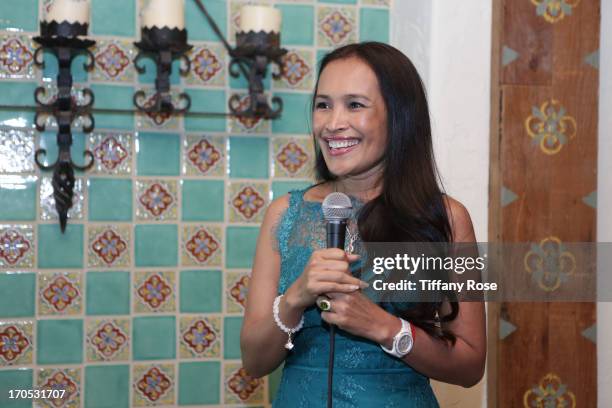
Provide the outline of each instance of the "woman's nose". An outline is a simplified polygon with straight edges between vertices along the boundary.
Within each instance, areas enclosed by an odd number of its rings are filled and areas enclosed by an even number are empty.
[[[335,132],[347,129],[348,125],[347,118],[343,109],[334,109],[328,117],[325,127],[327,131],[331,132]]]

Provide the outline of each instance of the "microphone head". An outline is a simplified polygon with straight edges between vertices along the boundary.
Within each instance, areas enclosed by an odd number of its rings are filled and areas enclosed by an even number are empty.
[[[347,220],[350,216],[352,212],[352,203],[350,199],[346,194],[339,192],[333,192],[326,196],[322,204],[322,209],[325,221],[340,221]]]

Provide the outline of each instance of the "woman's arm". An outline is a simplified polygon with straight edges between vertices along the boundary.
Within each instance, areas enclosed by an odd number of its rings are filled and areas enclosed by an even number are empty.
[[[459,302],[459,313],[453,321],[442,323],[444,328],[450,329],[455,335],[457,340],[454,346],[450,346],[446,343],[430,336],[420,328],[415,327],[415,340],[413,350],[402,360],[416,370],[436,380],[468,387],[476,385],[484,374],[486,358],[486,335],[485,308],[483,302]],[[454,238],[454,242],[475,242],[475,235],[469,214],[465,207],[455,200],[449,197],[448,209]],[[384,325],[378,342],[390,348],[392,344],[393,336],[401,329],[401,323],[397,317],[387,314],[388,322]],[[447,314],[449,310],[443,310],[443,314]]]
[[[284,346],[287,340],[287,335],[278,328],[273,318],[272,309],[273,302],[277,294],[280,271],[280,256],[276,248],[275,226],[279,222],[282,214],[288,205],[288,196],[283,196],[271,203],[267,210],[260,229],[249,287],[240,341],[243,366],[250,375],[256,377],[261,377],[268,374],[278,367],[285,358],[287,351]],[[279,305],[279,313],[281,321],[288,327],[295,327],[299,322],[304,311],[287,303],[287,297],[283,296]]]
[[[419,328],[415,327],[415,339],[412,351],[402,360],[416,370],[433,379],[466,387],[470,387],[479,382],[483,375],[486,357],[486,333],[484,304],[480,302],[459,302],[459,314],[453,321],[443,323],[445,328],[452,330],[458,341],[452,346],[441,340],[435,339]],[[351,333],[372,340],[390,349],[394,335],[401,329],[401,320],[374,303],[361,292],[348,294],[334,293],[329,295],[332,299],[332,311],[321,313],[322,319]],[[455,242],[475,242],[473,227],[467,210],[456,201],[449,199],[449,216]],[[441,314],[446,315],[448,311],[443,309]]]

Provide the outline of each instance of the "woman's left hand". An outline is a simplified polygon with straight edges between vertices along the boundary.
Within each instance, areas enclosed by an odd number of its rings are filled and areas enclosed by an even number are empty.
[[[394,334],[400,330],[401,326],[401,322],[399,318],[389,313],[378,305],[374,303],[359,290],[351,293],[332,292],[327,294],[332,306],[330,311],[321,312],[321,318],[329,324],[333,324],[346,331],[354,335],[366,338],[380,344],[387,343],[390,333]]]

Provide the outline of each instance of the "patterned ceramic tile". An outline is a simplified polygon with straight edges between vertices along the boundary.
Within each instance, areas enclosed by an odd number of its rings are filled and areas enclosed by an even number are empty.
[[[34,403],[36,407],[55,408],[76,408],[80,407],[81,395],[82,395],[81,368],[48,368],[38,370],[37,383],[37,388],[47,390],[65,390],[62,398],[37,399]]]
[[[324,46],[335,47],[357,41],[356,9],[351,7],[320,7],[318,10],[318,21],[317,25],[318,29],[318,46]]]
[[[232,116],[230,119],[230,132],[243,133],[270,133],[271,129],[271,125],[269,120],[265,120],[261,118],[256,118],[241,116]],[[238,111],[249,108],[250,98],[247,94],[241,94],[240,103],[238,107]]]
[[[131,230],[129,226],[121,225],[123,226],[98,226],[90,225],[88,228],[88,265],[92,267],[101,266],[108,267],[130,266],[130,252]]]
[[[169,405],[174,404],[175,400],[175,388],[176,381],[175,368],[173,364],[156,364],[154,365],[134,365],[132,369],[133,403],[134,406],[146,406]]]
[[[177,219],[177,211],[178,203],[177,184],[177,180],[136,180],[136,198],[137,202],[136,207],[136,217],[140,220],[156,220],[161,221]]]
[[[94,50],[95,68],[92,74],[92,80],[97,81],[128,82],[133,81],[135,72],[131,66],[134,55],[134,49],[132,45],[129,41],[119,40],[98,40]]]
[[[246,305],[246,300],[250,278],[250,273],[232,272],[226,272],[226,287],[225,291],[226,297],[226,313],[243,313]]]
[[[258,223],[262,221],[269,195],[269,189],[268,184],[264,182],[260,183],[251,183],[239,182],[229,184],[229,196],[230,220],[232,222],[256,222]]]
[[[145,113],[139,112],[136,115],[136,124],[139,129],[145,130],[149,130],[153,129],[158,130],[175,130],[179,129],[181,122],[180,115],[171,115],[170,113],[160,112],[149,112]],[[147,108],[154,105],[154,100],[153,96],[154,90],[150,88],[143,88],[146,94],[143,105]],[[179,91],[177,87],[173,86],[171,91],[172,101],[175,106],[180,106],[180,102],[178,99],[177,95]]]
[[[227,52],[221,44],[207,43],[195,45],[193,49],[189,52],[188,56],[191,62],[191,69],[186,79],[186,83],[190,85],[215,86],[224,86],[226,79],[226,64]]]
[[[214,225],[198,225],[194,226],[184,226],[182,232],[181,257],[181,261],[182,265],[194,265],[221,266],[222,259],[222,231],[221,227]]]
[[[137,271],[133,273],[134,280],[133,291],[134,312],[139,313],[164,312],[174,312],[176,309],[176,281],[175,272],[149,272]]]
[[[241,365],[239,362],[235,363],[226,362],[224,365],[224,402],[227,404],[260,404],[264,402],[264,395],[265,383],[264,379],[251,377]]]
[[[131,175],[133,154],[132,143],[133,137],[131,133],[105,133],[92,133],[89,137],[89,149],[93,152],[95,159],[95,163],[91,173],[105,174],[124,175]]]
[[[192,175],[196,175],[217,176],[221,177],[225,174],[226,164],[226,141],[224,137],[216,136],[208,136],[186,135],[183,144],[183,174]]]
[[[82,273],[78,272],[62,273],[45,273],[39,272],[38,277],[38,313],[41,315],[69,315],[80,314],[82,311],[83,286],[82,279]]]
[[[5,268],[16,268],[33,267],[35,264],[35,244],[33,226],[29,225],[0,225],[0,267]]]
[[[182,316],[180,320],[179,346],[180,350],[180,358],[220,357],[221,331],[221,316],[205,316],[199,315],[197,316]]]
[[[35,138],[33,130],[6,129],[0,129],[0,172],[7,173],[22,173],[35,171],[34,154]]]
[[[96,319],[87,321],[86,331],[87,335],[86,339],[87,345],[87,361],[124,361],[129,358],[130,342],[130,318],[119,318],[117,319]]]
[[[40,220],[57,220],[58,218],[57,212],[55,206],[55,200],[53,195],[52,178],[50,177],[42,177],[40,184],[40,192],[39,196],[40,204]],[[84,184],[82,178],[76,178],[74,188],[73,205],[68,212],[68,218],[74,220],[79,220],[83,219],[83,212],[85,197],[83,186]]]
[[[311,138],[279,137],[273,139],[272,144],[274,163],[274,175],[282,177],[288,176],[289,177],[312,178],[314,165],[314,152],[312,140]]]
[[[26,36],[20,35],[7,34],[5,35],[0,35],[0,78],[35,79],[34,62],[34,45],[30,39]]]
[[[282,58],[281,79],[274,81],[274,87],[278,89],[298,89],[311,91],[314,87],[315,59],[314,51],[306,49],[292,49]]]
[[[32,363],[32,351],[34,347],[33,334],[33,325],[31,321],[0,321],[0,344],[3,344],[0,348],[0,367],[11,365],[26,365]]]

